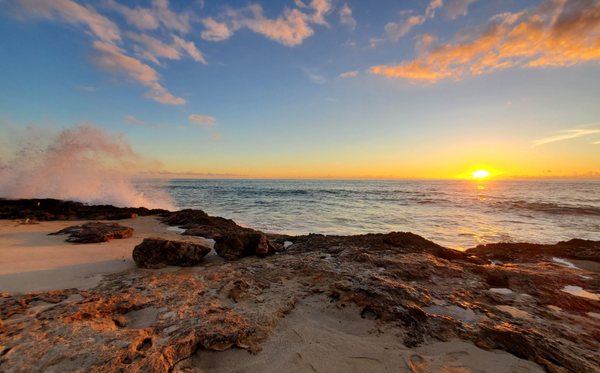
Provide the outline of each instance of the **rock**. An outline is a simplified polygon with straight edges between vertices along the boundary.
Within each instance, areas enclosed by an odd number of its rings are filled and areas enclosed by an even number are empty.
[[[133,259],[138,267],[143,268],[161,268],[168,265],[181,266],[193,266],[201,263],[203,259],[211,250],[211,248],[198,244],[184,241],[174,241],[157,238],[146,238],[143,242],[135,247],[132,254]]]
[[[255,255],[264,256],[275,252],[276,250],[275,246],[271,244],[266,235],[260,232],[244,232],[240,233],[234,233],[215,237],[215,243],[214,247],[217,254],[222,257],[228,260],[234,260],[249,256]]]
[[[22,199],[12,200],[0,198],[0,219],[26,219],[42,221],[59,220],[117,220],[134,218],[138,216],[159,215],[164,215],[170,213],[166,210],[159,209],[135,208],[128,207],[124,208],[108,205],[87,205],[80,202],[56,200],[57,199]]]
[[[557,257],[571,259],[587,260],[600,262],[600,241],[576,239],[558,242],[557,244],[551,245],[524,243],[498,243],[482,245],[467,250],[466,252],[482,258],[493,260],[499,260],[505,262],[532,262],[539,261],[543,259],[549,260],[553,257]]]
[[[213,238],[220,235],[243,232],[255,232],[251,229],[242,227],[238,225],[232,220],[219,217],[213,217],[200,210],[185,209],[180,211],[170,213],[163,217],[162,222],[171,226],[177,226],[186,229],[185,235],[189,235],[200,236],[208,238]]]
[[[78,243],[93,243],[106,242],[112,239],[122,239],[130,237],[133,235],[133,228],[128,227],[115,223],[90,222],[79,226],[71,226],[54,233],[50,233],[50,235],[56,235],[69,234],[69,236],[66,240],[67,242]]]
[[[201,271],[182,269],[171,271],[126,271],[104,275],[96,287],[86,290],[70,289],[24,294],[0,293],[0,370],[9,372],[32,371],[72,371],[113,372],[146,371],[167,372],[178,371],[177,365],[196,355],[202,360],[204,350],[222,350],[235,347],[257,353],[264,341],[275,332],[282,317],[293,311],[297,300],[311,298],[320,307],[345,308],[363,317],[374,319],[378,330],[394,329],[394,335],[407,347],[420,346],[433,341],[459,339],[489,349],[500,349],[541,365],[548,372],[598,372],[600,331],[600,301],[563,292],[566,286],[578,287],[600,295],[600,273],[560,266],[546,259],[550,256],[593,259],[599,252],[595,241],[573,240],[553,245],[512,244],[489,245],[464,253],[445,248],[414,234],[403,232],[349,236],[312,235],[275,238],[194,209],[164,214],[169,223],[215,237],[215,249],[227,259],[269,254],[288,240],[294,243],[278,255],[229,262],[215,261],[202,267]],[[134,261],[143,267],[161,267],[169,264],[190,265],[198,263],[211,249],[185,242],[147,239],[133,250]],[[491,265],[489,259],[504,258],[513,264]]]

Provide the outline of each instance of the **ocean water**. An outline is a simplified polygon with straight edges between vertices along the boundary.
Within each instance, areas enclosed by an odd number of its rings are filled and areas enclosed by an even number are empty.
[[[445,246],[460,249],[473,247],[477,244],[499,242],[525,242],[550,243],[573,238],[600,240],[600,181],[405,181],[259,180],[196,180],[179,179],[170,181],[158,180],[137,181],[142,190],[163,189],[171,196],[177,207],[201,209],[210,214],[233,219],[240,224],[269,232],[296,234],[318,233],[343,235],[369,233],[384,233],[392,231],[409,231],[423,236]]]

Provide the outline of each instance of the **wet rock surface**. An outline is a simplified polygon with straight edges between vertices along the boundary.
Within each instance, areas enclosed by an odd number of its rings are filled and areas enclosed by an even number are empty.
[[[408,347],[426,346],[431,343],[459,339],[485,349],[500,349],[538,364],[551,372],[599,372],[600,354],[600,301],[562,291],[568,286],[578,287],[592,294],[600,294],[600,273],[558,264],[551,257],[597,259],[588,247],[597,247],[598,241],[540,246],[549,247],[532,254],[517,244],[481,247],[465,252],[450,250],[411,233],[398,232],[344,237],[316,235],[271,238],[273,247],[283,247],[283,239],[293,242],[276,255],[243,257],[233,261],[206,262],[196,267],[159,269],[151,271],[135,269],[105,276],[99,286],[87,291],[73,289],[25,294],[0,294],[0,371],[67,371],[82,370],[94,372],[178,371],[205,350],[220,351],[236,347],[258,354],[263,342],[273,333],[282,317],[293,310],[298,300],[315,296],[339,308],[355,305],[361,317],[373,319],[385,329],[386,325],[397,326],[402,343]],[[213,231],[216,244],[229,234],[256,232],[230,223],[219,229],[216,220],[201,212],[184,212],[168,224]],[[502,253],[509,247],[521,254]]]
[[[72,226],[50,234],[51,235],[70,235],[65,241],[73,243],[93,243],[106,242],[113,239],[124,239],[132,236],[134,231],[133,228],[128,227],[115,223],[90,222],[79,226]]]
[[[109,205],[88,205],[78,202],[57,200],[55,199],[29,199],[9,200],[0,198],[0,219],[26,219],[42,221],[59,220],[116,220],[127,219],[138,216],[159,215],[167,214],[169,211],[158,209],[136,208],[122,208]]]
[[[205,256],[211,251],[211,248],[200,244],[182,241],[175,241],[158,238],[147,238],[134,248],[132,255],[137,266],[141,268],[149,268],[153,269],[162,268],[169,265],[186,267],[200,264]]]
[[[525,243],[499,243],[483,245],[467,250],[468,253],[492,260],[509,261],[538,261],[541,259],[549,257],[557,257],[581,260],[588,260],[600,262],[600,241],[596,241],[579,239],[571,239],[573,240],[559,242],[553,245],[548,245]]]

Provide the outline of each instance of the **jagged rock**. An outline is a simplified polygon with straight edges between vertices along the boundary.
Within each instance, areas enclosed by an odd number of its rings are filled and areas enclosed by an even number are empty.
[[[0,199],[0,219],[27,219],[43,221],[58,220],[117,220],[133,218],[137,216],[160,215],[169,214],[167,210],[158,209],[136,208],[122,208],[109,205],[87,205],[80,202],[66,201],[51,199],[20,199],[16,200]]]
[[[54,233],[50,233],[50,235],[57,235],[68,234],[69,236],[66,240],[67,242],[78,243],[93,243],[106,242],[112,239],[124,239],[132,236],[134,231],[133,228],[128,227],[115,223],[90,222],[79,226],[71,226]]]
[[[396,327],[397,337],[408,347],[457,338],[490,349],[501,349],[539,364],[549,372],[599,372],[600,300],[566,293],[565,286],[575,286],[600,295],[600,273],[557,265],[548,256],[594,260],[600,242],[575,240],[554,245],[502,244],[471,250],[466,253],[456,252],[409,233],[376,234],[344,237],[316,235],[285,237],[295,243],[280,254],[257,258],[252,255],[270,253],[274,249],[264,235],[225,219],[213,218],[200,211],[188,211],[166,214],[172,224],[212,234],[222,255],[233,259],[250,254],[245,260],[209,263],[200,270],[150,271],[132,270],[105,275],[99,285],[86,291],[73,289],[25,294],[0,294],[0,371],[71,371],[112,372],[145,371],[162,372],[177,371],[177,364],[205,350],[221,350],[236,347],[256,353],[265,339],[276,330],[280,319],[293,310],[298,299],[312,297],[328,306],[349,309],[348,305],[358,305],[357,314],[375,320],[378,328]],[[145,251],[143,258],[162,266],[176,250],[163,250],[168,244],[161,242]],[[492,265],[489,260],[499,258],[514,261],[509,265]],[[510,292],[510,296],[500,296],[492,288]],[[136,247],[134,259],[141,251]]]
[[[180,270],[172,272],[130,271],[107,275],[98,287],[87,291],[74,289],[28,294],[0,294],[0,336],[4,350],[0,357],[0,368],[7,371],[81,370],[102,372],[131,371],[172,372],[177,363],[202,350],[220,350],[236,347],[258,352],[261,344],[275,329],[281,317],[292,310],[297,299],[318,294],[322,302],[342,308],[355,303],[360,314],[382,324],[399,326],[398,335],[407,347],[454,338],[471,341],[484,348],[498,348],[538,363],[551,372],[595,372],[600,363],[597,351],[600,338],[600,319],[588,315],[600,313],[600,301],[573,296],[560,290],[566,285],[576,285],[594,292],[599,292],[600,274],[536,262],[507,266],[496,266],[474,263],[467,257],[449,260],[436,255],[433,247],[398,247],[384,242],[385,235],[338,237],[312,235],[310,239],[298,237],[290,248],[279,255],[206,265],[199,271]],[[514,293],[514,297],[491,297],[489,287],[509,287]],[[496,307],[501,305],[511,307],[529,316],[523,320]],[[141,328],[135,318],[145,314],[157,314]]]
[[[161,268],[168,265],[181,266],[193,266],[201,263],[203,259],[211,250],[211,248],[195,243],[180,241],[174,241],[157,238],[146,238],[143,242],[134,248],[132,256],[137,266],[143,268]]]
[[[244,232],[240,233],[234,233],[215,237],[215,243],[214,247],[217,254],[222,257],[228,260],[234,260],[253,255],[264,256],[275,252],[276,248],[268,239],[266,235],[260,232]]]
[[[208,238],[214,238],[219,235],[243,232],[255,232],[254,230],[237,225],[233,220],[211,216],[200,210],[185,209],[180,211],[170,213],[163,217],[162,222],[169,225],[186,229],[185,235],[202,236]]]
[[[559,242],[553,245],[549,245],[525,243],[499,243],[480,245],[465,252],[483,258],[508,262],[530,262],[552,257],[558,257],[571,259],[588,260],[600,262],[600,241],[596,241],[579,239],[571,239],[573,240]]]

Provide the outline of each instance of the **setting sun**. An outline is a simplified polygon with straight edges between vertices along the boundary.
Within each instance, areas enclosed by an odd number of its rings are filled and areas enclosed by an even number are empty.
[[[475,171],[471,174],[473,178],[479,179],[483,179],[488,177],[491,175],[489,171],[481,169]]]

